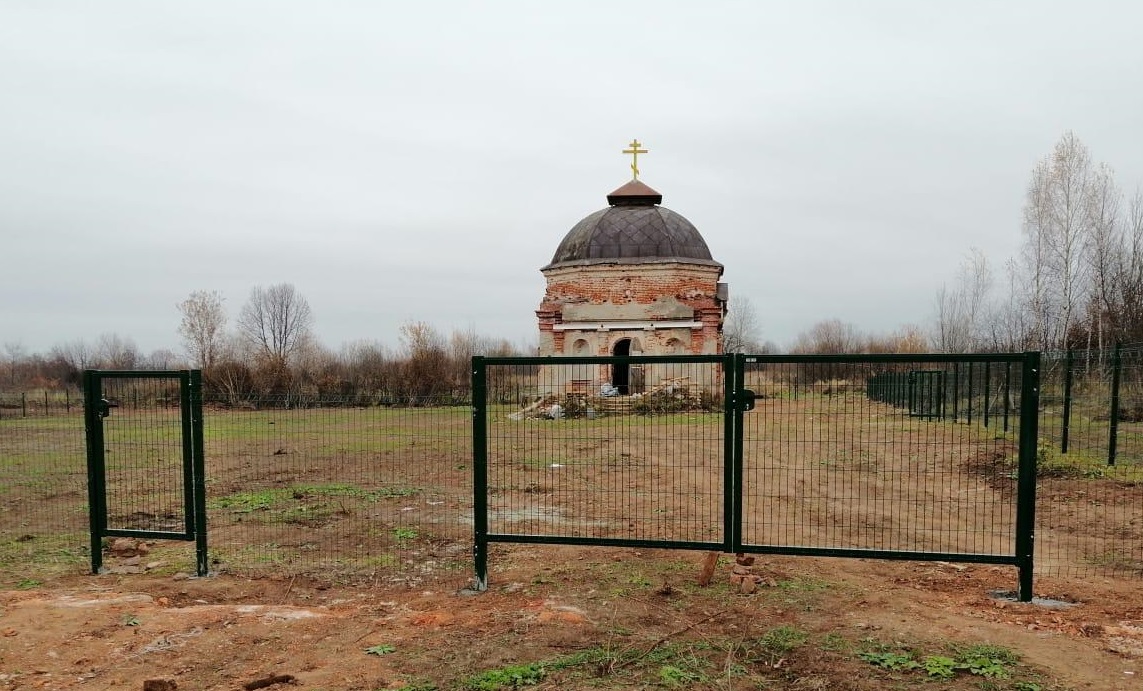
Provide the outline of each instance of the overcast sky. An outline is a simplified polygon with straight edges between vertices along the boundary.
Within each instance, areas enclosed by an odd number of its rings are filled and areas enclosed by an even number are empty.
[[[290,282],[312,304],[318,337],[332,349],[363,338],[397,345],[397,327],[409,320],[533,342],[544,266],[567,231],[630,176],[621,150],[635,136],[651,151],[640,159],[641,179],[664,194],[664,205],[690,219],[703,234],[734,296],[751,298],[766,338],[785,347],[814,322],[835,317],[873,332],[932,322],[934,294],[974,245],[998,266],[1019,246],[1022,200],[1032,167],[1070,128],[1130,191],[1143,181],[1143,2],[1118,2],[570,2],[157,2],[5,0],[0,5],[0,343],[19,343],[30,353],[109,332],[134,339],[141,350],[179,349],[177,303],[194,290],[220,290],[232,319],[254,286]]]

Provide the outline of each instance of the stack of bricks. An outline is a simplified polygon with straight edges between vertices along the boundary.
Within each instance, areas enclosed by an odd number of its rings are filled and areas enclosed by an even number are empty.
[[[774,587],[778,584],[773,578],[762,576],[754,572],[755,557],[742,554],[737,554],[730,578],[731,585],[744,594],[750,594],[756,591],[759,586]],[[699,584],[705,587],[711,583],[718,559],[718,552],[707,552],[699,577]]]
[[[753,570],[755,559],[753,556],[748,556],[740,554],[736,556],[736,563],[732,568],[732,572],[730,578],[731,584],[736,587],[742,594],[752,594],[764,580],[762,576],[755,574]]]

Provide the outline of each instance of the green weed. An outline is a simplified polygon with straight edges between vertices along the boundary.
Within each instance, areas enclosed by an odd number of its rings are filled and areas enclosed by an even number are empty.
[[[483,672],[463,680],[463,688],[473,691],[500,691],[504,689],[516,689],[537,684],[545,678],[546,674],[544,667],[538,664],[525,664],[508,666]]]
[[[378,644],[364,649],[364,652],[369,655],[382,656],[390,654],[396,651],[395,646],[388,644]]]

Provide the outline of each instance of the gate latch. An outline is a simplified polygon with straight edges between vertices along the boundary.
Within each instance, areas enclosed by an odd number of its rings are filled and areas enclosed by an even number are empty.
[[[118,405],[105,398],[99,401],[98,408],[98,413],[100,418],[107,418],[111,413],[111,408],[118,407]]]
[[[739,391],[736,397],[736,406],[740,411],[744,412],[753,410],[755,407],[756,393],[748,389],[744,389]]]

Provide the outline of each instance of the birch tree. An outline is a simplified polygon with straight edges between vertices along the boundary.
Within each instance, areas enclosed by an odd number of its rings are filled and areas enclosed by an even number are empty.
[[[223,345],[224,330],[226,321],[222,295],[216,291],[196,291],[178,305],[182,317],[178,331],[183,341],[184,348],[194,364],[204,370],[210,370],[219,359]]]

